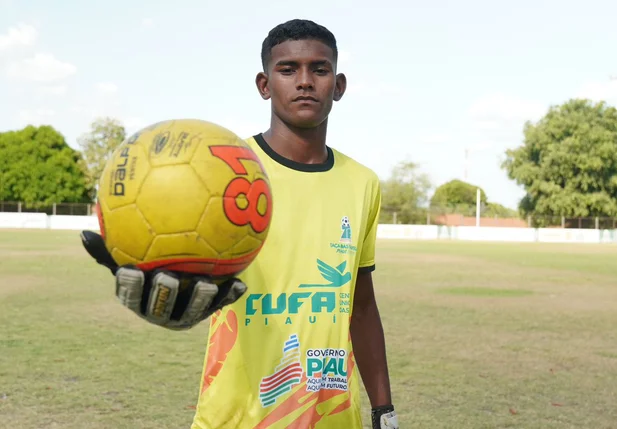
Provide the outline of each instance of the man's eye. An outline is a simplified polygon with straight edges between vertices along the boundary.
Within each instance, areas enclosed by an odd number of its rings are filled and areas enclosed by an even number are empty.
[[[290,68],[283,68],[285,69],[281,69],[280,72],[283,73],[291,73],[293,70]]]
[[[328,70],[326,69],[318,69],[315,71],[319,74],[324,74],[328,73]]]

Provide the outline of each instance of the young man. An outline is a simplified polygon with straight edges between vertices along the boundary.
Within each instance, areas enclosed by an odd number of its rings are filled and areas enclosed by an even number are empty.
[[[198,316],[181,322],[185,329],[212,315],[197,410],[191,429],[248,428],[361,428],[359,374],[369,395],[374,429],[398,428],[397,418],[392,405],[383,331],[374,295],[371,271],[375,269],[375,244],[381,197],[379,181],[373,172],[326,145],[328,118],[334,101],[339,101],[345,93],[346,77],[337,73],[337,49],[335,37],[325,28],[307,20],[291,20],[272,29],[262,44],[263,71],[256,76],[257,88],[262,98],[271,102],[271,122],[269,130],[246,140],[258,156],[270,178],[275,205],[268,238],[258,257],[239,277],[217,287],[205,278],[187,278],[204,294],[200,304],[184,299],[170,301],[173,294],[159,294],[160,289],[178,287],[178,274],[163,272],[145,273],[132,267],[117,267],[105,253],[100,237],[84,231],[82,238],[88,251],[98,262],[110,267],[116,276],[117,294],[123,304],[154,324],[178,329],[178,321],[169,320],[184,311]],[[170,309],[165,320],[152,315],[153,302],[162,302]]]

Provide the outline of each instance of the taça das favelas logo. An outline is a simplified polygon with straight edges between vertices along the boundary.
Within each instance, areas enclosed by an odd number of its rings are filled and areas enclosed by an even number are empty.
[[[300,358],[300,345],[297,334],[292,334],[284,344],[283,349],[283,356],[280,363],[275,369],[273,374],[261,379],[259,397],[263,408],[267,407],[275,403],[278,398],[291,390],[297,384],[301,382],[303,370]]]
[[[284,292],[279,294],[265,293],[252,293],[247,296],[245,311],[245,327],[255,323],[267,326],[272,317],[284,317],[286,325],[291,325],[297,321],[314,324],[317,320],[325,318],[332,323],[337,323],[337,313],[349,314],[350,302],[350,293],[333,291],[350,283],[352,277],[351,272],[346,271],[347,262],[345,261],[335,267],[329,265],[317,258],[317,267],[324,281],[317,283],[298,284],[298,292]],[[306,318],[298,320],[301,307]]]
[[[341,220],[341,225],[342,233],[341,237],[339,241],[342,243],[351,243],[352,239],[352,235],[350,222],[348,217],[347,216],[343,216]]]
[[[352,242],[352,229],[350,221],[348,216],[342,216],[340,225],[341,227],[341,232],[340,239],[336,242],[330,242],[330,248],[335,249],[337,254],[346,254],[350,252],[353,253],[357,252],[357,247],[351,244]]]
[[[323,389],[328,390],[337,390],[348,391],[347,362],[347,351],[343,349],[335,349],[327,348],[325,349],[308,349],[306,353],[306,372],[307,378],[305,390],[315,392]]]

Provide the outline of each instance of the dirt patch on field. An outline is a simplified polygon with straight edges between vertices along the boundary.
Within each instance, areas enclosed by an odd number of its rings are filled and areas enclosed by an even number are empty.
[[[41,286],[43,282],[41,277],[26,275],[14,275],[4,276],[3,274],[0,284],[0,297],[4,297],[25,292]]]
[[[427,297],[429,301],[442,305],[481,309],[485,308],[511,310],[537,311],[543,313],[562,313],[581,312],[585,313],[602,312],[617,313],[617,291],[608,291],[602,288],[582,288],[578,290],[574,288],[569,289],[534,291],[530,294],[522,294],[518,296],[492,296],[444,294],[442,290],[438,290],[433,296]],[[532,292],[520,288],[521,292]]]
[[[6,246],[0,246],[0,257],[26,257],[28,258],[44,256],[71,256],[71,257],[84,255],[88,255],[83,249],[74,247],[66,247],[46,250],[40,249],[35,250],[21,249],[17,249]]]
[[[613,243],[545,243],[536,243],[536,248],[529,247],[524,248],[528,251],[545,252],[549,252],[552,254],[597,254],[601,255],[610,254],[617,254],[617,245]]]
[[[466,264],[475,264],[482,265],[487,263],[479,258],[470,257],[447,254],[425,253],[406,253],[387,251],[383,251],[378,254],[378,259],[383,262],[398,264],[398,263],[409,264]]]
[[[438,289],[438,293],[439,293],[457,296],[482,297],[504,298],[511,297],[520,297],[534,294],[533,292],[525,289],[507,289],[484,287],[450,287],[448,288],[444,288]]]

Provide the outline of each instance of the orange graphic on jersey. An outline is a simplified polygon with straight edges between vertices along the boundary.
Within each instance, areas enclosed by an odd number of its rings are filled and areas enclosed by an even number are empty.
[[[351,397],[352,396],[348,395],[347,399],[328,414],[330,415],[334,415],[344,411],[351,407]],[[350,357],[348,363],[348,374],[350,374],[348,381],[349,384],[353,376],[354,363],[353,352],[350,352]]]
[[[315,426],[324,416],[337,414],[351,407],[351,401],[350,392],[346,391],[330,390],[321,390],[318,392],[305,392],[307,376],[303,374],[301,382],[294,393],[284,401],[253,429],[265,429],[269,427],[282,419],[303,408],[306,410],[286,428],[291,429],[313,429]],[[319,405],[331,399],[342,395],[347,395],[346,400],[328,413],[319,414],[317,410]],[[354,366],[353,353],[350,352],[348,362],[348,385],[351,384]]]
[[[221,310],[212,315],[211,329],[213,333],[210,338],[210,342],[208,345],[208,354],[202,388],[202,393],[207,390],[221,370],[225,362],[227,354],[231,351],[235,344],[238,336],[238,322],[237,317],[234,311],[228,311],[225,320],[221,319]],[[217,356],[223,356],[222,360],[217,360]]]

